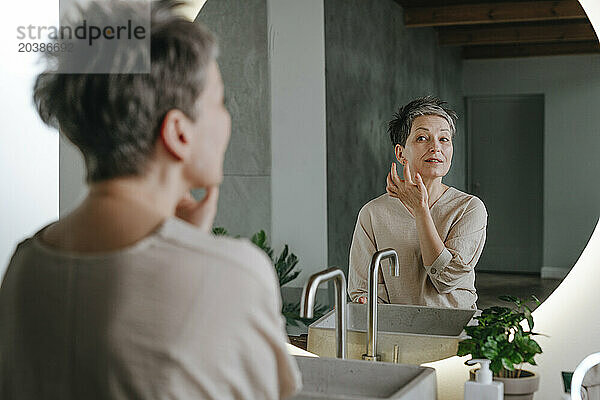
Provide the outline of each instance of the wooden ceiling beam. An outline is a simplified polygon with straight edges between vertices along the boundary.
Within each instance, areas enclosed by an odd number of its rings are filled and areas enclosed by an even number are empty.
[[[433,6],[446,6],[462,4],[491,3],[512,2],[517,0],[395,0],[395,2],[404,8],[412,7]]]
[[[445,27],[437,28],[440,45],[451,46],[487,45],[496,44],[533,43],[565,42],[598,40],[590,23],[586,21],[564,22],[552,24],[516,24],[477,26],[454,27]]]
[[[464,46],[462,55],[464,59],[479,59],[502,58],[528,57],[539,56],[564,55],[589,54],[600,53],[600,43],[596,41],[591,41],[587,42],[553,43],[548,44],[546,43],[500,45],[492,46]]]
[[[404,10],[405,26],[410,27],[422,27],[502,23],[557,20],[582,19],[587,19],[585,12],[577,0],[556,0],[552,1],[529,1],[497,3],[466,4],[430,7],[409,7]]]

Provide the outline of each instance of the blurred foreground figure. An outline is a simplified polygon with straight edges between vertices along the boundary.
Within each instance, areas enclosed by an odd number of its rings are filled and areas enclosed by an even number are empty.
[[[217,49],[214,37],[200,26],[175,15],[173,3],[154,3],[151,24],[151,52],[142,45],[135,51],[113,54],[115,62],[124,65],[150,55],[150,74],[59,74],[61,58],[37,78],[33,95],[41,118],[66,136],[81,151],[85,159],[89,194],[75,210],[19,244],[12,258],[0,290],[0,399],[276,399],[293,394],[300,386],[300,375],[293,359],[287,353],[279,290],[274,270],[265,254],[246,241],[212,236],[211,229],[216,210],[224,156],[230,136],[230,116],[223,103],[223,86],[216,61]],[[137,1],[106,1],[89,5],[107,21],[113,15],[136,14]],[[205,188],[205,197],[198,202],[189,194],[192,188]]]

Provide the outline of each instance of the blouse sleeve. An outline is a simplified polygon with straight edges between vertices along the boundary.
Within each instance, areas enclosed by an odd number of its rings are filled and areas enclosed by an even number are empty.
[[[373,255],[377,250],[376,242],[374,237],[370,214],[363,207],[360,211],[357,220],[354,232],[350,251],[349,266],[348,293],[352,301],[356,301],[360,296],[367,296],[368,292],[368,276],[370,263]],[[389,303],[387,296],[382,274],[380,269],[378,283],[378,302],[384,302]]]
[[[439,293],[444,294],[449,293],[458,287],[462,282],[475,267],[479,259],[483,249],[486,237],[487,213],[484,203],[478,198],[473,196],[469,204],[462,215],[450,230],[445,242],[445,248],[430,266],[424,266],[431,281]]]

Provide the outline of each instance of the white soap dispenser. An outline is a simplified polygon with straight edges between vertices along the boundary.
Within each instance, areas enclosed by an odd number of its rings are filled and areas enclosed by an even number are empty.
[[[492,373],[489,368],[490,360],[486,359],[472,359],[465,362],[469,365],[473,365],[478,362],[482,367],[476,371],[476,381],[468,381],[465,383],[464,398],[466,400],[503,400],[504,396],[504,388],[502,382],[493,381],[492,377]]]

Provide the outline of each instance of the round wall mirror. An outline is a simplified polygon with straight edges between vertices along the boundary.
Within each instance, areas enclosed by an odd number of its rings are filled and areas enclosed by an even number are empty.
[[[233,118],[233,134],[226,164],[225,192],[217,222],[236,234],[248,235],[263,228],[295,251],[294,238],[286,238],[282,229],[276,229],[279,208],[290,214],[302,207],[303,198],[280,200],[274,193],[277,158],[293,157],[297,149],[279,143],[277,138],[291,130],[311,135],[311,109],[282,110],[273,105],[274,90],[268,86],[283,79],[271,64],[285,45],[305,63],[290,58],[288,69],[306,69],[305,87],[311,87],[312,68],[323,62],[325,139],[314,148],[315,154],[325,154],[326,258],[321,266],[302,264],[309,251],[297,252],[302,270],[314,271],[337,265],[347,273],[349,252],[358,213],[364,204],[385,193],[387,171],[395,157],[387,132],[387,124],[399,107],[418,96],[435,95],[448,102],[459,115],[451,169],[443,181],[448,185],[481,198],[488,211],[487,241],[475,270],[479,309],[498,303],[498,295],[510,294],[525,298],[534,295],[543,300],[558,286],[587,243],[600,211],[600,190],[593,183],[599,166],[600,138],[595,133],[593,114],[600,95],[599,79],[600,51],[595,32],[577,0],[556,3],[461,0],[390,0],[373,2],[332,0],[301,5],[290,3],[277,8],[263,0],[245,1],[208,1],[197,18],[217,34],[223,47],[219,61],[227,88],[228,106]],[[319,23],[300,16],[315,15],[322,20],[324,62],[313,56],[310,44],[282,35],[274,26],[286,6],[291,17],[318,28]],[[286,113],[299,114],[303,125],[277,130],[273,121]],[[309,90],[287,94],[300,103],[314,101]],[[294,297],[309,274],[302,274],[289,292]],[[312,150],[304,148],[307,164],[311,162]],[[247,211],[245,220],[230,209]],[[320,10],[315,14],[305,10],[312,7]],[[293,189],[295,181],[286,182]]]

